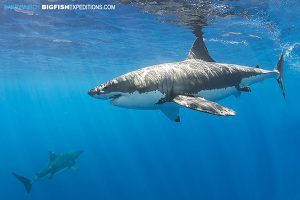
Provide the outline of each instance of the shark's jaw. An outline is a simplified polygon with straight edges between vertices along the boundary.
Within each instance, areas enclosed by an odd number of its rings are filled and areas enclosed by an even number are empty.
[[[96,88],[98,87],[94,88],[90,90],[89,90],[88,94],[92,97],[97,99],[110,100],[108,99],[113,100],[123,95],[117,92],[107,92],[100,90],[99,90]]]
[[[111,99],[111,104],[116,106],[121,107],[132,109],[150,110],[154,110],[159,109],[161,105],[157,103],[161,99],[165,97],[165,95],[158,91],[151,91],[143,93],[138,93],[140,92],[136,91],[132,93],[124,93],[117,95],[113,96]]]
[[[114,95],[110,97],[109,98],[110,101],[113,105],[114,100],[115,101],[122,96],[121,94],[118,94]]]

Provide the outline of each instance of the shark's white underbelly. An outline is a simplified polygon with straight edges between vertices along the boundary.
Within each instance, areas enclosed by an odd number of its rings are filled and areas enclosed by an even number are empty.
[[[160,99],[164,98],[165,95],[158,91],[153,91],[149,92],[143,93],[136,92],[128,94],[123,94],[119,97],[111,101],[111,102],[113,105],[127,108],[135,109],[139,109],[148,110],[159,109],[160,105],[156,103],[158,103]]]
[[[204,90],[200,91],[197,95],[211,101],[217,101],[233,95],[239,94],[241,92],[234,86],[230,86],[232,87],[220,88],[221,89]],[[257,76],[252,76],[245,78],[242,79],[240,85],[239,83],[239,87],[246,87],[251,85],[255,83],[261,82],[266,79],[275,77],[279,74],[273,71],[268,73],[256,75]]]
[[[266,79],[277,77],[279,74],[279,73],[274,71],[270,71],[270,72],[249,77],[242,79],[241,83],[240,84],[241,88],[242,87],[248,86],[255,83],[261,82]]]
[[[116,106],[128,108],[133,109],[152,110],[161,109],[162,104],[158,104],[159,101],[165,97],[165,95],[158,91],[151,91],[153,92],[141,93],[136,92],[129,94],[123,94],[119,97],[111,101],[112,104]],[[202,97],[204,98],[213,101],[217,101],[227,97],[234,94],[238,93],[237,89],[234,87],[229,87],[227,88],[215,89],[209,90],[205,90],[201,91],[197,94],[194,95],[197,96]]]
[[[239,91],[235,88],[237,87],[231,86],[233,87],[221,88],[219,89],[203,90],[198,93],[197,96],[204,98],[211,101],[217,101],[223,99],[227,97],[238,93]]]

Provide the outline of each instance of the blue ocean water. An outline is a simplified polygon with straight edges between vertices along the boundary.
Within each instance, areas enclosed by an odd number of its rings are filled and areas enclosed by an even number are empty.
[[[267,80],[263,83],[252,86],[252,92],[244,94],[237,100],[234,96],[219,102],[237,111],[237,117],[218,117],[181,108],[181,123],[173,123],[158,111],[129,110],[112,106],[108,102],[94,99],[87,95],[87,91],[98,84],[130,71],[150,65],[184,60],[195,38],[191,27],[182,23],[165,21],[165,15],[149,12],[144,5],[135,2],[128,4],[112,1],[104,3],[116,4],[116,10],[88,11],[31,11],[3,9],[13,1],[0,1],[0,161],[0,200],[27,199],[37,200],[70,199],[75,200],[114,199],[152,199],[259,200],[300,200],[300,134],[299,80],[300,74],[300,3],[295,0],[280,1],[272,0],[257,5],[255,1],[235,1],[237,11],[244,14],[250,12],[245,16],[217,16],[213,11],[208,17],[210,22],[202,28],[207,46],[213,58],[219,62],[232,63],[271,69],[276,65],[281,51],[285,49],[285,82],[287,97],[285,102],[275,80]],[[81,149],[85,151],[77,162],[78,170],[69,170],[57,175],[51,180],[45,179],[32,185],[32,192],[28,195],[21,184],[11,175],[13,171],[30,178],[48,162],[48,150],[60,153]],[[225,11],[233,2],[214,1],[213,6]],[[40,4],[40,1],[15,1],[16,4]],[[197,9],[197,4],[191,3],[190,9]],[[103,3],[103,1],[88,1],[94,3]],[[57,2],[52,0],[47,3]]]

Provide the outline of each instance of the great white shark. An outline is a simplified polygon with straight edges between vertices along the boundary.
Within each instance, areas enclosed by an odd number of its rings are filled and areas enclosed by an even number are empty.
[[[209,54],[202,36],[196,39],[190,51],[186,60],[179,62],[168,63],[156,65],[139,69],[120,76],[93,88],[87,93],[94,98],[110,100],[113,105],[131,109],[152,110],[160,110],[170,119],[176,122],[180,122],[179,109],[183,107],[198,111],[221,116],[231,116],[236,115],[236,111],[221,105],[216,102],[231,95],[239,96],[243,92],[250,92],[251,90],[249,86],[258,82],[261,82],[266,79],[272,78],[276,79],[280,87],[284,97],[285,97],[284,81],[283,76],[284,57],[282,52],[276,67],[272,70],[261,69],[257,66],[253,67],[231,64],[217,63]]]
[[[56,154],[52,152],[49,152],[49,163],[31,179],[21,176],[13,172],[12,175],[16,177],[24,186],[28,194],[29,193],[30,193],[32,186],[32,184],[36,182],[45,177],[50,177],[48,178],[52,179],[54,175],[66,169],[74,168],[76,161],[83,152],[84,151],[73,151],[75,152],[71,152],[62,154]]]

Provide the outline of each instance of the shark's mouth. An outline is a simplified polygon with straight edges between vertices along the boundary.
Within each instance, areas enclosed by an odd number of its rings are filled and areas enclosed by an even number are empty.
[[[112,102],[116,100],[123,95],[119,94],[116,94],[118,95],[114,95],[109,98],[111,101]]]

